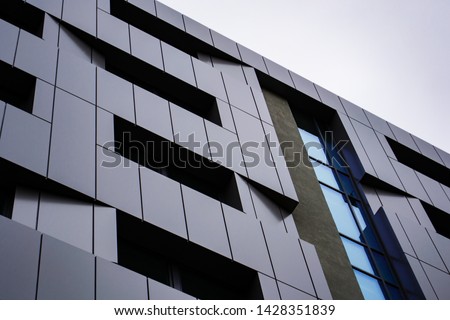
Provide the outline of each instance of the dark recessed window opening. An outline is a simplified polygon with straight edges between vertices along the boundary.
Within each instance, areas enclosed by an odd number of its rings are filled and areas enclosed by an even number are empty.
[[[19,69],[15,68],[8,64],[0,61],[0,100],[19,108],[30,113],[32,112],[36,81],[35,77],[28,74]]]
[[[12,214],[14,202],[15,192],[15,187],[7,186],[0,186],[0,215],[4,216],[10,219],[12,218]]]
[[[414,151],[403,145],[387,137],[387,140],[393,151],[398,161],[407,166],[449,187],[450,187],[450,170],[444,166],[415,151]]]
[[[114,119],[114,124],[116,147],[116,152],[126,158],[166,176],[178,182],[237,209],[242,211],[242,207],[234,175],[232,171],[209,160],[187,149],[182,147],[136,125],[116,116]]]
[[[117,211],[118,263],[122,266],[198,298],[203,299],[263,299],[256,271],[177,236],[125,213]]]
[[[436,231],[438,233],[442,235],[447,238],[450,238],[450,215],[447,213],[435,207],[424,202],[421,202]]]
[[[27,4],[23,1],[11,0],[2,0],[2,8],[0,11],[0,19],[4,20],[38,37],[42,37],[44,18],[44,12],[31,5]]]

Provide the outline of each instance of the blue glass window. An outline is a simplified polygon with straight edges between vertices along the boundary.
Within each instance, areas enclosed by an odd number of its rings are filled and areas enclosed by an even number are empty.
[[[318,160],[324,163],[328,163],[328,162],[325,151],[319,138],[316,136],[302,129],[299,129],[300,134],[304,143],[306,149],[309,156]]]
[[[351,263],[353,266],[368,272],[375,275],[375,272],[369,259],[364,246],[363,246],[345,238],[341,237],[343,244]]]
[[[362,292],[365,299],[368,300],[385,300],[385,296],[381,287],[380,281],[376,279],[357,270],[354,270],[354,272]]]
[[[339,186],[335,176],[332,169],[316,161],[311,161],[313,165],[314,170],[319,181],[330,186],[334,188],[339,189]]]

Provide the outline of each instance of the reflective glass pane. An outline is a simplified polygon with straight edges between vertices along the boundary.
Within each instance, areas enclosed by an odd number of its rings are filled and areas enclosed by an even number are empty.
[[[361,240],[361,234],[354,219],[350,209],[342,194],[327,187],[321,184],[322,191],[324,195],[336,225],[339,232],[349,237],[357,240]]]
[[[377,248],[375,249],[380,249],[379,243],[378,242],[372,229],[368,224],[366,215],[365,215],[360,203],[354,200],[352,200],[352,204],[351,205],[356,218],[363,233],[366,239],[368,244],[372,247]]]
[[[328,161],[326,156],[325,151],[319,138],[316,136],[302,129],[299,129],[299,131],[309,156],[328,164]]]
[[[316,161],[311,161],[313,165],[313,167],[319,181],[332,187],[339,189],[339,186],[337,181],[336,180],[335,175],[332,169]]]
[[[355,275],[359,284],[364,297],[367,300],[385,300],[385,296],[382,290],[380,282],[376,279],[356,270],[354,270]]]
[[[367,254],[365,247],[345,238],[341,237],[344,246],[351,263],[355,267],[357,267],[370,273],[375,274],[374,270]]]

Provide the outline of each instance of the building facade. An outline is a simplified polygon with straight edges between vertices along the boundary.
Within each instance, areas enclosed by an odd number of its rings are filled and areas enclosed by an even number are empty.
[[[450,155],[441,150],[164,5],[154,0],[4,0],[0,5],[0,174],[0,299],[450,299]]]

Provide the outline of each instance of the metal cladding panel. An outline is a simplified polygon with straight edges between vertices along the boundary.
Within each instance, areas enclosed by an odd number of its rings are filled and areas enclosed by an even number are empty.
[[[216,48],[226,53],[235,58],[240,59],[240,57],[236,42],[218,33],[211,29],[211,33],[214,45]]]
[[[315,87],[314,83],[293,72],[290,72],[290,74],[294,83],[295,88],[299,91],[315,99],[316,100],[320,100],[320,98]]]
[[[419,172],[416,172],[419,179],[423,185],[432,202],[434,206],[450,214],[450,200],[446,195],[440,183],[424,175]]]
[[[227,96],[222,78],[221,73],[209,65],[197,59],[193,59],[193,65],[196,79],[198,88],[224,101],[228,101]]]
[[[39,191],[22,187],[16,187],[15,194],[13,210],[11,219],[22,224],[34,229],[36,228],[38,210],[39,202]]]
[[[412,136],[414,141],[423,155],[429,158],[442,165],[446,165],[444,163],[433,146],[429,143],[417,137],[413,136]]]
[[[62,19],[68,23],[90,34],[91,35],[96,36],[97,18],[97,5],[96,1],[88,0],[64,0]]]
[[[160,2],[156,1],[155,0],[156,8],[156,13],[157,17],[176,27],[181,30],[185,30],[182,14]]]
[[[183,16],[186,32],[203,41],[211,45],[213,45],[211,34],[209,28],[190,18],[186,16]]]
[[[68,186],[80,192],[95,198],[95,107],[85,101],[58,89],[56,93],[53,120],[48,176],[52,179]]]
[[[5,112],[0,143],[0,156],[19,165],[24,167],[41,175],[46,176],[47,170],[49,147],[50,131],[51,125],[47,122],[12,106],[8,105]]]
[[[294,84],[288,70],[285,68],[270,60],[271,59],[264,58],[265,63],[267,67],[269,75],[278,80],[294,88]]]
[[[392,131],[397,141],[411,149],[420,153],[420,151],[417,146],[413,139],[411,134],[400,128],[390,123],[388,123],[388,124]]]
[[[367,126],[371,127],[371,125],[363,109],[348,101],[342,98],[340,98],[341,101],[348,116],[353,119],[358,121],[366,125]]]
[[[49,0],[45,1],[37,0],[26,0],[26,2],[50,14],[56,17],[60,18],[62,13],[62,8],[63,0]]]
[[[156,15],[155,2],[154,0],[128,0],[129,3],[149,13],[154,16]]]
[[[95,276],[95,267],[94,256],[81,250],[71,246],[63,242],[44,235],[42,242],[41,256],[39,272],[39,279],[37,295],[37,299],[52,300],[65,300],[69,299],[84,300],[90,300],[94,299]]]
[[[197,299],[187,294],[177,290],[164,284],[163,284],[151,279],[148,279],[149,295],[149,300],[195,300]]]
[[[117,18],[101,10],[97,10],[98,14],[97,29],[97,37],[102,40],[130,54],[130,35],[129,28],[128,24]]]
[[[368,119],[372,128],[377,131],[388,137],[389,137],[395,140],[395,136],[393,134],[391,129],[386,121],[366,110],[364,110],[364,112]]]
[[[248,113],[257,118],[259,118],[259,115],[250,87],[231,76],[223,72],[223,78],[225,85],[228,97],[230,104]]]
[[[339,112],[346,114],[346,112],[338,96],[331,92],[323,88],[316,84],[315,86],[319,95],[321,101],[326,105],[334,109]]]
[[[241,44],[237,44],[240,54],[241,58],[242,56],[242,61],[263,72],[267,73],[267,70],[263,57],[259,54],[246,47],[242,46]]]
[[[93,251],[95,255],[103,258],[113,262],[117,262],[117,226],[116,209],[110,207],[102,206],[95,204],[94,207],[94,239]]]
[[[25,299],[35,299],[40,247],[41,234],[36,231],[12,221],[0,215],[0,254],[1,258],[0,269],[0,299],[4,300]]]
[[[390,160],[404,187],[406,192],[416,197],[425,201],[426,202],[431,202],[426,192],[416,174],[414,170],[391,158]]]
[[[55,87],[37,78],[33,104],[33,115],[34,115],[42,119],[50,122],[52,120],[54,97]]]
[[[259,273],[258,274],[259,281],[263,295],[264,300],[280,300],[280,295],[276,280],[263,274]]]
[[[279,281],[277,281],[278,286],[280,291],[281,297],[284,300],[317,300],[317,298],[306,293],[286,284]]]
[[[180,184],[164,176],[149,169],[140,167],[143,207],[143,216],[144,220],[179,236],[187,239],[186,223],[181,192],[181,188]]]
[[[130,25],[131,53],[134,56],[146,62],[159,69],[163,70],[163,62],[161,48],[161,41],[158,39]]]
[[[426,274],[439,300],[446,300],[450,299],[450,274],[443,272],[424,263],[421,263]]]
[[[420,262],[416,259],[408,255],[406,255],[407,260],[413,272],[426,299],[430,299],[433,300],[438,299],[435,292],[432,287],[428,278]]]
[[[96,299],[101,300],[148,300],[147,283],[147,278],[143,276],[113,263],[104,260],[100,258],[96,258]]]
[[[0,48],[0,60],[1,60],[12,65],[13,63],[16,51],[17,42],[19,34],[19,28],[5,21],[0,19],[0,42],[2,45]]]
[[[164,68],[166,72],[196,87],[196,80],[194,75],[193,64],[192,66],[191,56],[190,56],[182,51],[163,42],[162,43],[162,49],[164,65]]]

